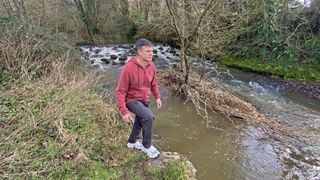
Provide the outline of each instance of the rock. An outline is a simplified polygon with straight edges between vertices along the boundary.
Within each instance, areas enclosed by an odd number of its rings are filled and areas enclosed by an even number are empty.
[[[130,53],[128,52],[126,52],[122,55],[125,56],[130,56]]]
[[[91,55],[90,58],[102,58],[104,56],[102,55]]]
[[[93,64],[94,64],[95,61],[94,60],[90,60],[90,63]]]
[[[112,60],[111,63],[111,65],[115,65],[120,64],[116,61]]]
[[[107,64],[111,63],[110,62],[110,60],[106,58],[102,58],[101,61]]]
[[[159,57],[156,53],[153,57],[154,59],[158,59]]]
[[[99,68],[99,64],[94,64],[93,67],[95,68]]]
[[[128,49],[129,49],[129,46],[127,45],[120,45],[119,48]]]
[[[112,47],[112,50],[117,50],[119,48],[115,46],[116,47]]]
[[[151,159],[146,162],[146,166],[149,167],[163,168],[171,162],[176,162],[183,166],[186,170],[184,173],[185,178],[188,179],[195,179],[196,171],[198,171],[194,168],[193,164],[184,157],[181,155],[175,152],[161,152],[160,156],[159,157],[155,159]]]
[[[127,56],[124,55],[119,57],[119,61],[126,61],[127,60]]]
[[[135,55],[136,54],[136,50],[134,49],[130,49],[128,52],[133,55]]]
[[[173,48],[172,47],[169,51],[169,53],[175,54],[176,52],[177,51]]]
[[[163,49],[163,47],[161,45],[158,49],[162,51]]]
[[[95,52],[93,53],[97,54],[101,52],[103,50],[99,49],[97,49],[93,51]]]
[[[157,54],[158,51],[155,49],[153,51],[154,54]]]
[[[117,56],[113,54],[112,54],[110,58],[113,59],[117,59],[119,57]]]

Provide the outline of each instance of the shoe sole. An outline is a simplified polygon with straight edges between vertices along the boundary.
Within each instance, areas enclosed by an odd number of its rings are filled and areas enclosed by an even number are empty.
[[[130,149],[135,149],[140,150],[144,153],[150,158],[153,159],[157,158],[160,154],[160,151],[154,158],[153,156],[149,156],[147,153],[147,152],[144,151],[142,147],[135,147],[137,146],[130,147],[127,143],[127,147]]]
[[[134,149],[141,150],[141,147],[132,146],[134,147],[132,147],[127,144],[127,147],[130,149]]]
[[[149,156],[147,152],[146,153],[143,149],[139,149],[144,153],[148,156],[148,157],[152,159],[156,158],[160,155],[160,151],[156,156],[152,157],[154,156]]]
[[[154,157],[151,157],[147,155],[149,158],[154,159],[160,156],[160,153],[158,154]]]

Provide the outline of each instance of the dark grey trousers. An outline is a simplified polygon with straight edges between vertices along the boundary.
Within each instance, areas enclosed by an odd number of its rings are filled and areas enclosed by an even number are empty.
[[[142,143],[145,148],[149,148],[151,146],[152,142],[152,129],[154,117],[153,113],[152,113],[148,107],[148,105],[143,103],[139,101],[133,101],[126,104],[127,108],[133,113],[135,114],[135,120],[133,126],[128,142],[133,143],[135,143],[142,129],[142,134],[143,138]]]

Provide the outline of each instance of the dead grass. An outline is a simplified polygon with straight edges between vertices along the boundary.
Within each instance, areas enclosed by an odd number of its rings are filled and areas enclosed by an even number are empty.
[[[9,90],[0,94],[0,99],[14,99],[14,107],[16,113],[8,116],[2,122],[2,126],[0,130],[0,150],[1,154],[0,161],[0,173],[2,178],[33,177],[47,177],[58,170],[66,161],[73,161],[84,164],[89,164],[95,160],[117,164],[116,163],[121,156],[111,159],[108,153],[122,145],[129,132],[129,127],[124,124],[121,120],[116,106],[112,103],[108,101],[108,97],[101,97],[91,89],[101,77],[95,71],[81,72],[70,71],[69,67],[70,63],[55,63],[52,73],[38,81],[16,85]],[[72,57],[66,55],[66,61]]]
[[[207,118],[207,110],[220,112],[226,114],[230,120],[238,119],[242,119],[246,122],[251,124],[261,129],[275,139],[284,141],[291,140],[295,141],[299,140],[310,143],[316,142],[319,143],[320,135],[319,133],[313,130],[297,127],[281,123],[276,120],[261,113],[251,104],[243,100],[232,94],[223,88],[215,81],[199,81],[200,77],[198,75],[192,74],[188,85],[183,84],[185,78],[174,70],[170,70],[168,71],[160,71],[159,74],[161,81],[164,85],[171,87],[188,100],[194,104],[199,114],[206,118]]]

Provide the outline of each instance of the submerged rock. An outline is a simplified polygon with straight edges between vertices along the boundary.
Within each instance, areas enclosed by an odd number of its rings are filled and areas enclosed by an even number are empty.
[[[112,54],[110,58],[113,59],[117,59],[119,57],[116,55]]]
[[[109,64],[110,60],[106,58],[102,58],[101,61],[107,63],[105,64]]]
[[[176,50],[172,48],[167,52],[174,54],[176,53]]]
[[[127,60],[127,56],[123,56],[125,55],[119,57],[120,62],[121,61],[126,61]]]
[[[102,50],[100,49],[95,49],[94,52],[96,54],[100,53]]]

